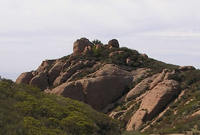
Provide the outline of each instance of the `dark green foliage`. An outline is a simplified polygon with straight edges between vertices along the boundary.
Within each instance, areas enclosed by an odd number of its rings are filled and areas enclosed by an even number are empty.
[[[91,42],[95,45],[99,44],[103,45],[103,44],[100,40],[96,39]]]
[[[5,80],[0,82],[0,134],[5,135],[84,135],[97,134],[102,135],[110,133],[116,134],[120,133],[118,122],[112,120],[105,115],[97,112],[87,105],[77,101],[71,99],[53,95],[47,95],[39,91],[39,89],[24,85],[16,85],[11,81]]]

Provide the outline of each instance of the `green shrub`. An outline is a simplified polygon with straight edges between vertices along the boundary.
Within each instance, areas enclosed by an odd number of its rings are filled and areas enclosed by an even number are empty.
[[[48,95],[33,87],[25,85],[17,85],[10,81],[5,80],[0,82],[0,130],[0,134],[4,135],[8,135],[12,134],[17,135],[67,135],[87,135],[98,134],[96,135],[106,134],[111,131],[115,134],[119,134],[120,132],[119,126],[118,122],[109,118],[105,115],[95,111],[89,106],[85,104],[71,99],[53,95]]]

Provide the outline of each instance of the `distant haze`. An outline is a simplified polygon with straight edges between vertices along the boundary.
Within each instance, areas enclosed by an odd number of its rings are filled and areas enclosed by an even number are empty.
[[[117,38],[122,46],[125,46],[137,50],[142,53],[146,53],[150,57],[169,63],[181,65],[192,65],[200,69],[200,13],[200,0],[103,0],[99,1],[89,0],[8,0],[0,0],[0,7],[0,74],[1,76],[15,80],[18,75],[23,72],[34,70],[41,64],[42,60],[58,58],[72,53],[73,42],[77,39],[85,36],[91,40],[98,39],[104,43],[113,38]]]

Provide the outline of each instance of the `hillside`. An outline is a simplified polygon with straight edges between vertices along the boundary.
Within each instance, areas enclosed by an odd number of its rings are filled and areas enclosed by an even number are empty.
[[[137,51],[122,47],[120,48],[119,42],[115,39],[109,41],[108,44],[103,44],[97,40],[90,42],[87,38],[82,38],[74,42],[73,54],[54,60],[46,60],[34,71],[22,73],[15,82],[18,84],[29,84],[37,87],[46,93],[51,94],[59,95],[84,102],[98,111],[106,114],[112,118],[120,121],[124,130],[131,131],[139,131],[149,133],[182,133],[188,131],[199,132],[200,128],[199,122],[200,118],[200,71],[191,66],[186,66],[182,67],[175,65],[169,64],[149,58],[146,54],[141,54]]]
[[[59,96],[53,95],[47,95],[42,92],[37,88],[25,85],[15,85],[12,81],[8,80],[2,80],[0,83],[0,134],[3,135],[95,135],[105,135],[120,134],[119,125],[117,121],[111,119],[105,115],[97,112],[87,105],[77,101],[68,98],[64,98]]]

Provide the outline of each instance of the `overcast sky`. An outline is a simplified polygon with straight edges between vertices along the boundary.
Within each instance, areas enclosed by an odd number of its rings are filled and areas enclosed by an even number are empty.
[[[91,40],[98,39],[105,43],[107,43],[109,39],[117,38],[122,46],[126,46],[133,49],[137,49],[140,53],[145,53],[154,58],[169,63],[184,65],[192,65],[200,69],[200,0],[101,0],[97,1],[93,0],[0,0],[0,74],[1,76],[15,80],[20,73],[36,69],[41,64],[42,60],[58,58],[71,53],[72,51],[73,43],[77,38],[86,37]]]

